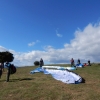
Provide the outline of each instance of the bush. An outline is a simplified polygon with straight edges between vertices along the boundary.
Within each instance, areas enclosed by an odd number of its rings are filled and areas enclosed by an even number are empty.
[[[35,61],[34,64],[35,66],[39,65],[39,61]]]

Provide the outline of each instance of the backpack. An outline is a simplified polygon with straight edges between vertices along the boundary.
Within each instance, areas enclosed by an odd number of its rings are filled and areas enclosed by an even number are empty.
[[[10,69],[10,74],[12,74],[16,73],[17,69],[16,68],[12,63],[10,67],[11,71]]]

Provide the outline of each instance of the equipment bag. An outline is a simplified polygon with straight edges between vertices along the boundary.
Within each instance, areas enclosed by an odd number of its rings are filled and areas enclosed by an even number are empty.
[[[15,66],[11,64],[10,68],[11,68],[10,74],[12,74],[16,73],[17,70]]]

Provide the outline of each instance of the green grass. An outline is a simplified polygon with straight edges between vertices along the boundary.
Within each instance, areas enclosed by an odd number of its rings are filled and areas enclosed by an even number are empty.
[[[86,68],[78,68],[78,69],[74,71],[84,78],[85,78],[86,82],[87,83],[75,84],[66,84],[60,81],[53,79],[51,75],[46,75],[42,73],[29,74],[31,73],[29,72],[37,67],[27,67],[17,68],[17,72],[14,74],[10,76],[10,80],[9,82],[5,82],[6,80],[6,69],[2,76],[2,77],[0,80],[0,100],[100,100],[100,65],[99,65],[93,64],[95,65],[84,67]],[[63,65],[66,66],[68,65]]]

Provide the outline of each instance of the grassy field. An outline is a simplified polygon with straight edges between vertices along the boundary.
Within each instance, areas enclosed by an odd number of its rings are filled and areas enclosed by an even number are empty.
[[[67,84],[60,82],[62,81],[58,81],[54,79],[53,79],[51,75],[46,75],[42,73],[40,73],[30,74],[30,71],[36,68],[36,66],[32,67],[27,67],[17,68],[17,72],[14,74],[10,76],[10,82],[6,82],[6,69],[2,76],[2,77],[0,80],[0,100],[100,100],[100,65],[94,64],[92,66],[88,66],[84,68],[78,68],[78,69],[74,71],[84,78],[85,78],[86,82],[85,83],[77,84]],[[66,64],[65,66],[67,66]]]

